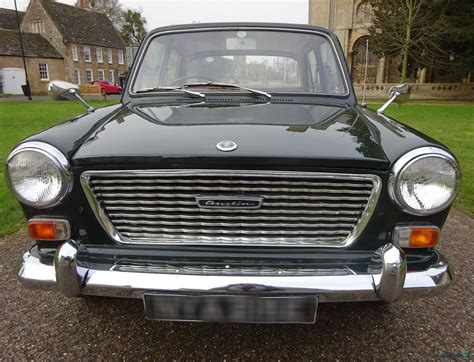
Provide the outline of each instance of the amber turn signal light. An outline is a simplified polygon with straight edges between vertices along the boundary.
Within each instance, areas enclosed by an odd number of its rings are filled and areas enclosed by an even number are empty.
[[[401,247],[412,248],[421,248],[434,247],[438,243],[439,237],[440,232],[438,227],[434,226],[398,226],[394,229],[393,238],[393,243]]]
[[[70,239],[70,226],[68,220],[56,219],[32,219],[28,221],[28,228],[29,234],[32,239],[39,240],[65,240]]]

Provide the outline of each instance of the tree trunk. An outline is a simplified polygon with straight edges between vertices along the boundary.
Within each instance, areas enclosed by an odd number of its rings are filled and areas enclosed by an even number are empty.
[[[408,58],[411,39],[411,27],[413,19],[413,8],[415,5],[412,0],[407,0],[406,3],[408,10],[406,25],[406,31],[404,45],[402,51],[402,66],[400,83],[405,82],[407,74]]]
[[[404,48],[402,51],[402,63],[401,76],[400,83],[404,83],[406,79],[407,70],[408,60],[408,50]]]

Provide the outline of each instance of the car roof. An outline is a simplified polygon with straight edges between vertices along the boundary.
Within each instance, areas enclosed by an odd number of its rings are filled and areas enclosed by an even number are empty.
[[[278,23],[254,22],[215,22],[211,23],[202,23],[184,24],[167,26],[156,28],[149,32],[148,35],[151,36],[159,32],[178,30],[200,30],[208,28],[214,28],[233,29],[253,27],[258,28],[278,29],[299,30],[305,30],[316,31],[332,35],[333,33],[327,29],[322,27],[312,25],[304,24]]]

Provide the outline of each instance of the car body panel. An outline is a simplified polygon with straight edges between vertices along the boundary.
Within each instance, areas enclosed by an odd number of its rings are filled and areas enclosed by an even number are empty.
[[[75,165],[122,163],[132,164],[137,162],[156,165],[177,163],[190,165],[216,163],[260,164],[264,163],[283,166],[318,166],[345,167],[349,159],[353,167],[363,167],[381,169],[387,168],[388,164],[383,152],[367,124],[354,111],[342,108],[291,104],[267,104],[257,105],[245,105],[204,107],[158,106],[137,106],[123,109],[89,136],[72,158]],[[234,152],[221,152],[216,147],[217,143],[228,139],[237,143],[238,147]],[[158,113],[164,115],[160,121]],[[126,138],[127,142],[116,142]]]

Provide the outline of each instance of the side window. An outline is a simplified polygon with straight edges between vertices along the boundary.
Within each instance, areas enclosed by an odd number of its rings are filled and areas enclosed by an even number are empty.
[[[181,57],[175,50],[171,50],[169,55],[165,74],[165,78],[163,82],[163,83],[167,85],[171,85],[175,79],[177,79],[179,71],[179,68]]]
[[[320,70],[318,69],[318,65],[315,51],[311,50],[307,55],[307,62],[309,69],[308,68],[309,78],[309,87],[311,92],[321,92],[322,90],[321,83]]]

